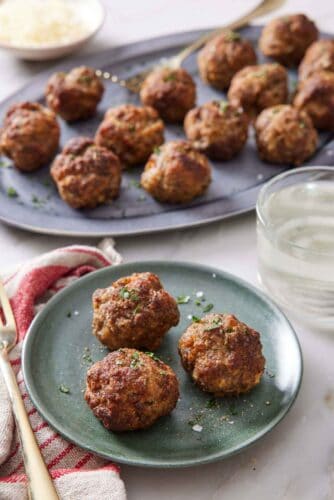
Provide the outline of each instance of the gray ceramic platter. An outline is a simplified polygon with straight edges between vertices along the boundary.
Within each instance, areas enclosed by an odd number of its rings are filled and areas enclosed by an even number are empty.
[[[237,277],[216,269],[194,264],[154,261],[133,263],[109,267],[87,275],[57,294],[33,321],[24,344],[22,363],[25,381],[30,396],[39,413],[64,437],[82,447],[109,459],[128,464],[152,467],[183,467],[216,461],[240,452],[267,434],[284,418],[298,394],[302,376],[302,357],[298,340],[290,324],[278,308],[262,293]],[[174,369],[180,385],[180,400],[171,414],[158,420],[151,428],[141,431],[116,433],[106,430],[93,414],[83,398],[87,371],[92,363],[103,358],[108,352],[91,333],[92,318],[91,297],[95,289],[108,286],[116,279],[133,273],[149,271],[158,274],[165,288],[174,296],[190,295],[189,303],[180,305],[180,323],[168,332],[156,354]],[[191,315],[202,317],[210,303],[214,312],[230,312],[260,332],[266,364],[260,384],[249,393],[236,397],[215,399],[195,386],[181,365],[177,350],[178,339],[191,322]],[[200,307],[196,303],[197,292],[203,292],[204,296]],[[61,392],[62,383],[70,392]]]
[[[23,174],[12,168],[10,162],[2,160],[0,172],[0,219],[8,224],[39,233],[78,236],[132,235],[195,226],[221,219],[253,209],[260,187],[273,176],[283,171],[282,166],[275,166],[264,163],[257,156],[253,135],[239,156],[228,162],[213,162],[213,181],[206,194],[187,205],[168,205],[158,203],[137,187],[142,167],[136,168],[124,173],[120,198],[111,204],[102,206],[92,210],[74,210],[67,206],[59,197],[49,175],[49,165],[34,173]],[[2,119],[8,106],[18,101],[29,100],[43,102],[44,87],[48,78],[54,71],[65,70],[83,64],[113,72],[125,78],[175,53],[181,48],[201,35],[204,31],[196,31],[157,38],[83,57],[72,58],[37,76],[25,87],[0,104],[0,114]],[[72,137],[78,135],[93,136],[107,108],[126,102],[138,103],[138,96],[106,81],[106,91],[95,117],[90,120],[69,125],[61,121],[61,148]],[[193,76],[197,85],[198,105],[213,99],[222,99],[224,95],[203,84],[198,77],[196,55],[192,55],[183,65]],[[318,151],[308,164],[334,164],[334,158],[328,154],[331,138],[328,134],[321,134]],[[184,138],[182,126],[166,126],[165,140]],[[256,47],[261,27],[248,27],[241,31]],[[295,71],[290,71],[290,86],[295,84],[297,76]],[[18,196],[8,197],[8,188],[14,188]],[[259,62],[265,62],[264,57],[259,54]]]

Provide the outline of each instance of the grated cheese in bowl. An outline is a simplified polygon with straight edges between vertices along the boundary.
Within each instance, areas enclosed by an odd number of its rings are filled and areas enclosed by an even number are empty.
[[[37,47],[64,44],[77,40],[86,35],[90,30],[90,26],[80,14],[80,9],[76,8],[75,3],[67,0],[5,0],[0,5],[0,41],[14,46],[31,47]]]

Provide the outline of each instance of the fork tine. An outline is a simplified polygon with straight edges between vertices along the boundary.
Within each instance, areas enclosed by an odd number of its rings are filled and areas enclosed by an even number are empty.
[[[12,309],[8,298],[6,293],[2,282],[0,280],[0,303],[2,307],[6,323],[6,326],[16,329],[16,324]],[[0,317],[0,322],[2,323],[1,319]]]

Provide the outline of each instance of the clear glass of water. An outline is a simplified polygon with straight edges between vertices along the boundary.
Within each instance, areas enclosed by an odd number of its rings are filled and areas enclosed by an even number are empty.
[[[257,233],[259,278],[263,286],[278,303],[304,322],[319,329],[334,330],[334,167],[306,167],[292,170],[275,177],[262,188],[257,201]]]

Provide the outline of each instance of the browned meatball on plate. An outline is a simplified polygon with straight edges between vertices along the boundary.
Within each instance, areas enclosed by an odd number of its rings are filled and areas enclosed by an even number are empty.
[[[198,58],[198,65],[201,78],[205,82],[220,90],[227,89],[235,73],[246,66],[256,64],[256,54],[250,42],[242,38],[238,33],[233,32],[229,32],[220,35],[209,41],[199,53]]]
[[[259,42],[259,47],[265,55],[274,59],[284,65],[291,66],[295,66],[299,64],[307,49],[318,37],[318,30],[313,21],[303,14],[295,14],[274,19],[265,26],[262,32]]]
[[[92,116],[95,112],[98,104],[103,96],[104,88],[99,78],[95,75],[95,71],[88,67],[83,66],[73,69],[68,73],[62,72],[52,75],[47,84],[45,92],[46,99],[48,106],[65,120],[70,122],[88,118]]]
[[[324,39],[315,42],[309,47],[299,67],[299,79],[302,80],[309,77],[313,73],[324,70],[327,71],[334,72],[334,39],[326,40],[328,39]]]
[[[141,88],[140,95],[141,100],[144,105],[151,106],[157,110],[162,119],[168,122],[182,122],[186,113],[195,105],[196,97],[196,86],[190,74],[182,68],[176,69],[160,68],[151,72],[144,81]]]
[[[195,148],[213,159],[222,160],[229,160],[241,150],[247,141],[248,131],[248,119],[242,108],[233,106],[225,101],[212,101],[194,109],[188,112],[186,116],[184,125],[186,136],[192,143]]]
[[[6,114],[1,132],[0,145],[1,153],[12,159],[15,166],[20,170],[28,172],[38,169],[49,162],[55,154],[58,147],[60,135],[60,129],[54,113],[50,110],[38,103],[32,102],[23,102],[11,106],[8,110]]]
[[[180,316],[176,301],[163,287],[158,277],[154,274],[148,273],[135,273],[129,276],[118,279],[108,288],[96,290],[93,295],[93,334],[112,351],[121,347],[130,347],[147,349],[153,351],[159,348],[164,336],[170,328],[178,324]]]
[[[228,93],[228,98],[231,104],[237,107],[242,107],[249,117],[253,119],[265,108],[286,102],[288,97],[288,87],[287,72],[285,68],[279,64],[265,64],[246,67],[238,72],[233,78]]]
[[[184,141],[170,141],[172,142],[166,143],[154,152],[147,163],[141,178],[141,184],[144,189],[156,199],[161,202],[172,203],[185,203],[190,201],[194,198],[203,194],[211,182],[211,168],[206,157],[195,149],[190,142]]]
[[[159,418],[167,415],[175,408],[179,396],[178,381],[174,372],[171,368],[151,353],[144,353],[134,349],[124,348],[110,353],[102,360],[97,362],[88,370],[85,395],[85,399],[95,415],[107,429],[114,431],[130,431],[148,428]]]
[[[259,333],[230,314],[219,314],[213,313],[205,316],[200,320],[191,324],[180,338],[179,343],[179,352],[183,366],[195,382],[202,390],[212,393],[218,397],[236,395],[247,392],[259,383],[264,370],[265,360],[262,354],[262,347]]]
[[[118,196],[121,182],[121,167],[118,158],[111,152],[105,148],[96,145],[92,139],[83,137],[77,137],[70,140],[65,147],[61,154],[57,155],[51,167],[51,175],[57,186],[61,198],[73,208],[93,208],[100,204],[110,201]]]
[[[114,152],[120,159],[123,166],[131,166],[145,162],[156,147],[163,143],[164,139],[164,125],[157,112],[151,106],[136,106],[132,104],[125,104],[114,108],[110,108],[106,113],[103,121],[99,127],[96,134],[95,139],[98,144],[107,148]]]
[[[255,123],[256,139],[259,156],[262,160],[273,163],[299,166],[307,159],[312,156],[316,149],[318,136],[310,118],[305,111],[296,109],[289,105],[281,105],[264,110],[258,117]]]
[[[334,131],[334,72],[323,71],[314,73],[307,78],[299,83],[297,93],[292,104],[299,109],[306,111],[311,118],[315,127],[319,129]]]

